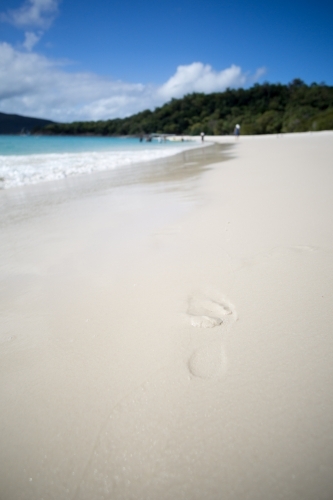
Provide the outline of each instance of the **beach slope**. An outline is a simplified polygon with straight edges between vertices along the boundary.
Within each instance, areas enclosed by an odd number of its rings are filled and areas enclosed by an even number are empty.
[[[0,337],[1,380],[0,384],[1,402],[0,497],[7,500],[47,498],[91,500],[110,499],[191,500],[280,498],[294,500],[332,499],[333,492],[333,362],[333,318],[331,305],[333,286],[333,167],[333,132],[215,139],[230,143],[228,161],[218,161],[190,177],[118,187],[110,191],[74,199],[4,225],[0,239],[2,252],[1,285],[3,322]]]

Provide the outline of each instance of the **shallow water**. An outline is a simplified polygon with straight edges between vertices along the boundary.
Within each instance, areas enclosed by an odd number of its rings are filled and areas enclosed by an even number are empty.
[[[79,137],[0,136],[0,187],[4,189],[32,184],[102,171],[117,169],[135,163],[148,161],[173,155],[181,151],[197,146],[198,144],[192,141],[183,142],[169,141],[159,142],[155,139],[151,142],[140,142],[139,139],[127,138]]]
[[[184,179],[195,178],[211,164],[228,159],[230,146],[214,144],[203,148],[192,148],[173,155],[144,162],[126,164],[119,168],[91,173],[90,175],[75,176],[32,185],[18,186],[13,189],[6,189],[0,190],[0,227],[25,219],[46,213],[58,205],[75,199],[108,193],[118,187],[139,184],[151,185],[158,183],[163,190],[167,189],[187,191],[191,189]]]

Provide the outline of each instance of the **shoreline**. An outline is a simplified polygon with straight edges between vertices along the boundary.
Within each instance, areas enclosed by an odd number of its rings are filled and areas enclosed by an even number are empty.
[[[184,179],[198,176],[205,169],[209,168],[210,163],[227,160],[229,156],[229,145],[219,145],[207,142],[203,148],[199,147],[192,148],[156,159],[128,164],[118,168],[93,172],[89,174],[78,175],[71,177],[14,187],[9,189],[0,190],[0,206],[3,216],[0,220],[0,226],[7,223],[7,221],[19,219],[20,216],[26,218],[30,212],[34,215],[40,209],[43,214],[48,207],[69,202],[70,200],[79,199],[83,197],[97,196],[102,193],[106,194],[116,188],[129,185],[179,182]]]
[[[66,183],[48,199],[35,194],[39,189],[29,189],[30,197],[18,188],[1,233],[0,294],[3,320],[0,338],[2,373],[0,391],[2,403],[0,496],[9,500],[52,498],[84,500],[136,498],[169,500],[174,499],[254,499],[278,498],[306,500],[330,498],[333,492],[332,398],[331,393],[333,344],[331,302],[333,284],[332,173],[333,133],[291,134],[280,140],[276,136],[232,139],[233,147],[222,151],[224,162],[206,148],[195,150],[208,159],[195,163],[185,155],[182,165],[186,167],[179,176],[179,163],[158,173],[149,165],[139,181],[106,186],[106,177],[97,175],[94,188],[84,187],[85,182]]]
[[[161,144],[155,143],[145,145],[138,142],[119,138],[118,142],[111,137],[109,141],[101,138],[101,143],[93,138],[84,138],[78,141],[76,137],[58,138],[45,139],[46,144],[40,148],[43,141],[33,138],[24,138],[20,140],[12,136],[13,141],[5,142],[1,146],[4,150],[4,154],[0,156],[0,189],[9,189],[14,187],[39,184],[45,182],[59,180],[113,170],[118,170],[134,165],[171,157],[180,152],[199,147],[193,140],[191,145],[176,141]],[[17,154],[7,154],[15,151]]]

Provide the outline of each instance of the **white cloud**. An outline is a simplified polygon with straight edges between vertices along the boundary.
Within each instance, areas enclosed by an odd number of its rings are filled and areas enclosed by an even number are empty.
[[[176,73],[159,89],[159,94],[166,99],[173,97],[180,97],[188,93],[199,92],[208,93],[222,91],[229,87],[237,87],[245,85],[247,81],[247,75],[243,73],[240,67],[234,65],[220,72],[214,71],[210,65],[205,65],[199,61],[186,66],[178,66]]]
[[[264,67],[260,67],[262,68],[258,68],[252,78],[253,83],[257,82],[266,72],[268,70]]]
[[[23,47],[29,51],[31,51],[36,44],[37,44],[40,39],[42,35],[42,33],[37,34],[33,32],[26,32],[25,35],[25,40],[23,43]]]
[[[216,73],[210,66],[199,63],[194,63],[187,66],[179,66],[175,74],[162,86],[147,85],[118,81],[90,73],[69,72],[63,65],[33,52],[25,52],[17,50],[4,41],[0,46],[0,111],[51,119],[57,121],[94,120],[128,116],[147,108],[151,109],[164,103],[174,97],[180,97],[187,93],[221,91],[228,87],[239,87],[253,82],[254,77],[242,72],[241,68],[234,66]],[[36,41],[33,33],[26,37],[25,48],[30,49]]]
[[[53,21],[58,11],[59,0],[27,0],[19,9],[9,10],[5,13],[1,13],[1,21],[8,22],[19,28],[34,27],[42,29],[47,29]]]
[[[66,72],[61,65],[33,52],[28,53],[17,50],[7,43],[0,43],[0,107],[1,111],[48,118],[61,121],[68,121],[78,119],[92,119],[107,118],[111,116],[123,116],[147,107],[150,103],[149,87],[138,84],[134,84],[108,79],[89,73],[74,73]]]

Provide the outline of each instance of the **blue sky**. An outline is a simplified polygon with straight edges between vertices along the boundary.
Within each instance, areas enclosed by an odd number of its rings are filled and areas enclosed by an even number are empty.
[[[297,76],[309,84],[314,81],[333,85],[333,1],[248,1],[148,0],[97,1],[85,0],[2,0],[0,8],[0,111],[49,118],[57,121],[94,120],[125,116],[147,108],[153,109],[174,97],[180,97],[192,91],[204,92],[223,91],[227,87],[246,87],[265,81],[287,83]]]

